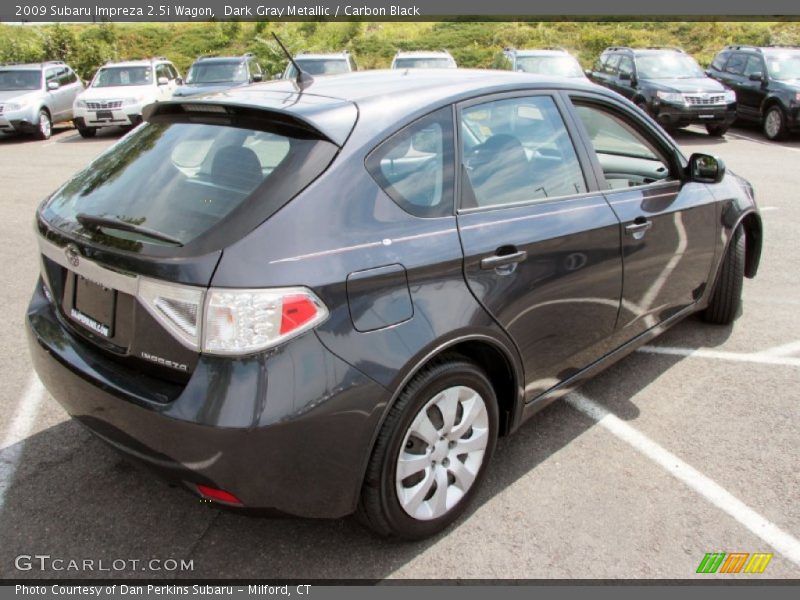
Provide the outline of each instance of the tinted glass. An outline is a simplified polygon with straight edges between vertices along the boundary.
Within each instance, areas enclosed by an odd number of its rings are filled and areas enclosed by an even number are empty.
[[[134,67],[106,67],[99,70],[92,84],[92,87],[99,88],[106,87],[147,85],[152,84],[152,69],[148,66],[136,66]]]
[[[505,99],[469,107],[462,111],[462,127],[471,133],[462,137],[463,162],[476,206],[491,206],[571,195],[586,191],[585,181],[570,137],[553,99],[548,96]],[[473,199],[465,197],[464,207],[469,207]]]
[[[647,184],[666,179],[670,176],[668,163],[654,143],[637,130],[632,122],[618,114],[607,111],[592,105],[576,105],[576,110],[590,138],[609,187],[614,188],[624,188]]]
[[[761,58],[757,56],[752,55],[748,57],[748,58],[744,72],[744,76],[749,76],[756,73],[763,73],[764,69],[763,64]]]
[[[339,74],[349,72],[348,62],[345,58],[335,59],[303,59],[295,58],[295,60],[303,71],[312,75],[326,75]],[[288,71],[287,78],[293,79],[298,75],[293,65],[290,65]]]
[[[60,75],[58,80],[61,85],[68,85],[77,81],[76,75],[69,69],[65,69],[63,73]]]
[[[296,138],[269,132],[206,124],[157,124],[147,123],[123,139],[76,176],[49,200],[44,210],[44,217],[58,227],[86,234],[76,222],[78,213],[112,218],[162,233],[184,244],[205,232],[244,202],[259,185],[269,185],[274,171],[290,157],[308,153],[317,140]],[[106,229],[106,235],[119,239],[151,241],[135,233]]]
[[[639,77],[645,79],[703,78],[705,74],[693,58],[687,55],[676,52],[658,52],[658,53],[638,55],[636,60]]]
[[[414,68],[450,68],[455,66],[454,62],[448,58],[397,58],[395,61],[395,69]]]
[[[733,54],[730,58],[725,68],[726,72],[733,74],[742,74],[744,70],[747,60],[747,56],[743,54]]]
[[[203,62],[193,64],[186,78],[186,82],[190,84],[200,84],[237,82],[239,83],[248,81],[248,76],[245,63],[241,62]]]
[[[771,53],[766,55],[768,73],[773,79],[786,81],[791,80],[800,80],[800,52],[775,53]]]
[[[604,64],[604,71],[609,74],[617,74],[617,67],[619,63],[620,59],[620,55],[610,55]]]
[[[727,60],[730,53],[728,52],[720,52],[714,59],[711,64],[711,67],[717,70],[722,70]]]
[[[569,56],[525,56],[516,58],[516,70],[530,73],[566,77],[584,77],[583,72],[577,60]]]
[[[41,79],[42,75],[41,71],[31,70],[19,70],[13,69],[11,70],[0,70],[0,90],[4,91],[23,90],[37,90],[42,86]]]
[[[452,123],[452,109],[447,107],[420,119],[392,136],[372,152],[367,161],[367,167],[372,176],[390,197],[406,211],[417,216],[426,217],[445,216],[453,213],[453,179],[454,161]]]
[[[620,60],[619,67],[619,72],[620,74],[624,73],[629,75],[633,75],[633,62],[631,58],[627,56],[623,56]]]

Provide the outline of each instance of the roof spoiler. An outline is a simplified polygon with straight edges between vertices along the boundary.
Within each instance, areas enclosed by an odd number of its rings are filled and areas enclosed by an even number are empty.
[[[143,111],[143,120],[150,122],[198,122],[238,126],[252,126],[258,128],[259,120],[265,125],[293,129],[331,142],[339,147],[343,146],[354,126],[357,116],[357,109],[353,103],[337,99],[333,99],[321,106],[316,104],[308,106],[295,103],[289,111],[283,102],[287,94],[275,93],[270,104],[250,104],[243,102],[226,102],[224,98],[216,99],[194,98],[190,97],[155,103],[146,106]],[[259,100],[264,100],[266,91],[259,95]]]

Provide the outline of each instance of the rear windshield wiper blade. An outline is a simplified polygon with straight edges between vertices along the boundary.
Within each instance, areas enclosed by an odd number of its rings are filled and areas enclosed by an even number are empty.
[[[176,238],[149,228],[132,224],[116,218],[91,215],[83,213],[76,214],[76,219],[80,224],[89,229],[97,230],[101,228],[112,229],[135,233],[154,239],[179,246],[183,246],[182,242]]]

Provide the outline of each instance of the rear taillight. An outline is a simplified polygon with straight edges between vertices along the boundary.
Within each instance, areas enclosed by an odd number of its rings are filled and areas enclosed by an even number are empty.
[[[324,321],[328,315],[327,308],[311,290],[301,287],[261,289],[238,289],[216,288],[205,290],[197,287],[166,283],[148,279],[140,279],[138,297],[147,310],[174,336],[186,346],[205,353],[223,355],[242,355],[254,353],[273,347],[307,331]]]
[[[229,492],[223,490],[200,484],[197,484],[196,487],[201,496],[208,499],[216,501],[240,506],[243,504],[239,499]]]

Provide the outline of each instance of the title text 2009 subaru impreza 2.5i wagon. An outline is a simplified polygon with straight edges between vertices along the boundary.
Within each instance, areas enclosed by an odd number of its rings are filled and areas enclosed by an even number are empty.
[[[511,433],[539,409],[696,310],[711,322],[730,324],[739,311],[743,277],[756,275],[763,233],[751,186],[710,155],[685,156],[653,121],[621,97],[590,83],[507,72],[455,70],[360,72],[308,82],[268,82],[204,97],[159,103],[149,108],[144,122],[48,198],[36,214],[42,273],[26,315],[31,350],[40,378],[71,415],[113,446],[219,503],[317,517],[340,517],[354,512],[379,533],[415,539],[442,530],[462,512],[484,476],[498,436]]]

